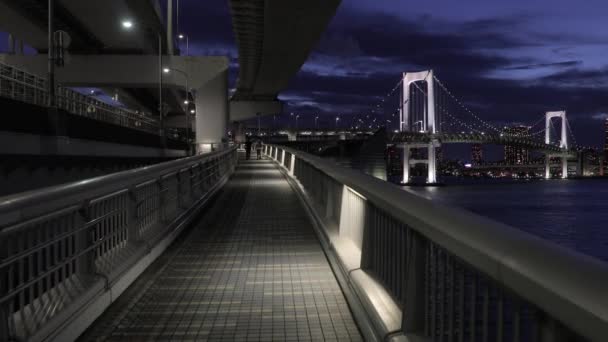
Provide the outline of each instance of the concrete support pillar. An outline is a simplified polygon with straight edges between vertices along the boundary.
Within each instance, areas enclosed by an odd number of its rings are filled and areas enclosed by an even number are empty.
[[[167,54],[170,55],[174,55],[174,47],[173,18],[173,0],[167,0],[167,33],[166,31],[167,37],[166,36],[167,42]]]
[[[403,168],[403,172],[402,183],[407,184],[409,181],[410,166],[409,161],[410,150],[408,146],[404,144],[402,148],[402,152],[403,158],[402,156]]]
[[[240,122],[233,122],[233,136],[234,142],[238,144],[245,143],[246,139],[245,131],[244,128],[244,124]]]
[[[564,156],[561,158],[562,164],[562,179],[564,179],[568,178],[568,161],[566,156]]]
[[[8,54],[15,54],[15,40],[13,35],[9,33],[8,36],[8,44],[7,42],[8,50]]]
[[[551,157],[548,155],[546,155],[545,160],[545,179],[549,179],[551,178],[550,169],[550,161]]]
[[[286,153],[285,150],[282,150],[281,161],[281,165],[285,165],[285,157]]]
[[[429,184],[433,184],[437,182],[436,171],[436,161],[435,144],[431,141],[428,147],[428,170],[427,183]]]
[[[196,130],[196,138],[197,152],[205,152],[211,150],[219,144],[225,141],[228,115],[227,69],[220,72],[197,90],[196,103],[197,112],[195,120]]]

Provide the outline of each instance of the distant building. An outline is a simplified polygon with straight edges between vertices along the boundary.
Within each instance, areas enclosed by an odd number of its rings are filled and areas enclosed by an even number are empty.
[[[510,145],[505,145],[504,151],[505,154],[504,158],[506,164],[511,165],[522,165],[530,163],[530,154],[529,150],[518,146]],[[503,133],[507,135],[520,136],[525,136],[529,133],[530,127],[526,126],[519,125],[519,126],[504,127]]]
[[[472,162],[473,165],[481,165],[483,162],[483,149],[482,144],[473,144],[471,148],[471,152]]]
[[[608,159],[608,117],[605,122],[605,138],[604,151],[605,159]]]

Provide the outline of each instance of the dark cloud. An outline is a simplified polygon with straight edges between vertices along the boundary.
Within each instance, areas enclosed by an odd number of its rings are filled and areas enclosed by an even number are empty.
[[[552,67],[575,67],[582,64],[582,61],[578,60],[574,61],[569,61],[550,63],[544,63],[532,64],[516,66],[508,67],[504,68],[504,70],[528,70],[541,68]]]
[[[534,19],[530,16],[512,16],[457,23],[435,21],[432,16],[417,17],[410,20],[391,15],[363,13],[349,9],[340,11],[304,68],[291,83],[289,90],[291,94],[305,95],[308,100],[303,106],[291,101],[288,107],[294,111],[321,111],[325,108],[348,113],[369,112],[383,95],[398,82],[401,72],[433,68],[440,79],[470,107],[484,118],[498,125],[535,120],[548,110],[568,109],[571,125],[585,143],[601,141],[602,130],[597,129],[591,134],[582,134],[583,130],[593,126],[593,115],[608,112],[608,78],[605,70],[584,70],[582,60],[572,60],[553,62],[540,59],[507,56],[498,52],[520,49],[541,47],[545,45],[535,34],[526,35],[522,28],[517,37],[512,33]],[[521,80],[499,78],[491,75],[497,71],[528,72],[544,68],[554,72],[546,76],[525,78]],[[572,35],[555,39],[561,43],[570,43],[577,38]],[[381,110],[390,114],[394,109],[389,106]],[[565,54],[571,47],[565,46],[558,51]]]

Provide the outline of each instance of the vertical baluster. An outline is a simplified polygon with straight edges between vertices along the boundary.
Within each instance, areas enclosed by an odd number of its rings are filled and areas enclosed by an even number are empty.
[[[513,335],[512,342],[520,342],[521,326],[520,328],[521,320],[521,304],[519,300],[515,299],[513,301],[514,310],[513,308]]]
[[[34,279],[36,275],[35,268],[35,261],[34,263],[35,254],[31,254],[27,256],[28,264],[28,282]],[[28,251],[32,250],[36,247],[36,243],[35,236],[33,231],[36,227],[31,227],[26,233],[28,245]],[[35,296],[36,283],[35,283],[28,286],[29,294],[29,301],[31,304],[30,308],[33,310],[33,303]]]
[[[496,307],[497,313],[497,326],[496,335],[497,333],[496,340],[498,342],[502,342],[503,340],[504,328],[504,312],[503,314],[504,306],[503,293],[501,289],[497,290],[497,309]]]
[[[26,278],[26,258],[20,257],[18,263],[18,287],[24,285]],[[26,238],[25,233],[18,233],[18,241],[19,239],[18,248],[18,253],[23,253],[26,249]],[[19,304],[18,308],[23,316],[23,309],[25,301],[25,294],[26,290],[22,288],[19,292]]]
[[[425,290],[424,298],[425,304],[425,311],[424,315],[425,321],[425,336],[431,336],[430,310],[430,297],[431,295],[430,286],[431,288],[430,279],[431,257],[430,250],[431,243],[428,243],[425,254],[426,254],[425,263],[425,271],[424,269],[425,274],[424,278],[425,284],[424,288]],[[412,231],[410,236],[415,233]],[[408,279],[409,282],[409,276]]]
[[[438,302],[439,332],[438,341],[442,342],[444,340],[445,330],[445,308],[447,300],[446,299],[447,290],[446,285],[447,261],[447,257],[444,251],[438,248],[437,256],[438,260],[439,294]]]
[[[484,278],[483,306],[482,327],[483,334],[482,341],[484,342],[488,342],[488,338],[489,336],[488,332],[489,324],[489,297],[490,285],[488,280]]]
[[[53,244],[54,247],[53,252],[53,267],[60,266],[60,250],[59,241],[55,241]],[[58,236],[59,232],[60,222],[58,219],[53,220],[52,239],[54,239]],[[54,277],[55,281],[54,286],[57,287],[61,281],[60,276],[60,268],[56,268],[54,272]]]
[[[458,276],[459,287],[458,310],[459,321],[458,334],[458,342],[464,342],[465,322],[465,295],[466,291],[465,286],[465,268],[461,265],[459,269]]]
[[[11,312],[9,308],[10,298],[8,302],[0,303],[0,341],[8,341],[10,336],[9,318]],[[0,298],[9,294],[11,287],[11,278],[10,274],[11,270],[11,266],[0,268]],[[0,261],[5,261],[10,255],[10,238],[0,240]]]
[[[36,251],[37,263],[38,267],[37,269],[38,275],[42,275],[45,271],[44,260],[43,261],[44,248],[41,248]],[[39,224],[35,227],[37,235],[37,240],[39,243],[41,245],[45,243],[44,226],[41,224]],[[37,282],[38,290],[38,297],[42,298],[44,291],[44,277]]]
[[[447,264],[449,272],[448,273],[448,280],[450,291],[448,298],[448,317],[449,321],[448,332],[448,341],[453,342],[454,338],[454,322],[455,316],[454,318],[455,312],[454,308],[455,292],[455,267],[453,258],[447,256],[448,260]]]
[[[477,339],[476,328],[477,324],[476,320],[477,290],[477,278],[476,274],[472,273],[471,276],[471,292],[470,315],[470,332],[469,341],[473,342]]]
[[[431,283],[430,292],[431,309],[430,307],[431,315],[430,319],[431,325],[431,338],[435,341],[436,333],[436,318],[437,296],[437,287],[436,289],[437,281],[437,261],[435,244],[431,243],[431,278],[430,285]]]

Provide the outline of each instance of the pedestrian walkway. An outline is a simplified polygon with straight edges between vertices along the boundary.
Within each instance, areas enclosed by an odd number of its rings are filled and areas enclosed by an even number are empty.
[[[241,161],[235,174],[190,230],[185,232],[95,323],[80,339],[84,341],[344,341],[358,341],[362,339],[342,292],[318,241],[311,224],[295,193],[275,164],[267,160]]]

